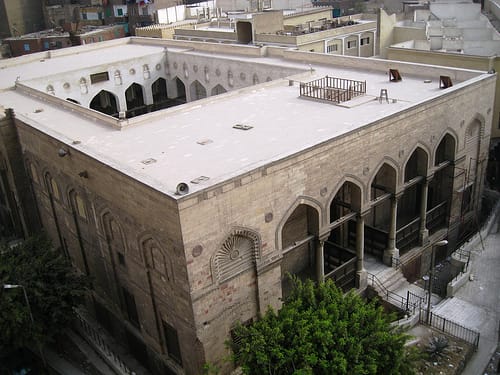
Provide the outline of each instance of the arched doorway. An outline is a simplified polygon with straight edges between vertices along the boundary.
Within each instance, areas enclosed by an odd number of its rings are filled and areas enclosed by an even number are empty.
[[[225,93],[228,91],[221,85],[219,84],[212,88],[211,92],[211,96],[213,96]]]
[[[182,80],[177,77],[175,79],[175,86],[177,93],[176,98],[175,96],[176,105],[178,105],[183,104],[187,102],[186,95],[186,89],[184,84]]]
[[[205,88],[199,81],[195,80],[190,86],[190,97],[191,101],[202,99],[207,97],[207,93]]]
[[[299,204],[290,215],[284,225],[281,232],[283,257],[281,266],[282,288],[283,297],[285,297],[291,292],[291,284],[287,274],[295,275],[301,279],[306,279],[308,278],[316,280],[316,242],[319,229],[319,214],[317,210],[311,206],[306,204]]]
[[[404,192],[398,203],[397,225],[397,232],[396,247],[400,250],[400,254],[419,244],[420,232],[425,229],[425,217],[421,216],[422,211],[423,199],[427,199],[427,181],[428,155],[421,147],[417,147],[410,156],[406,164],[404,172],[404,181],[405,187]]]
[[[127,109],[127,118],[134,117],[143,114],[147,112],[147,108],[144,101],[143,91],[143,87],[136,83],[134,83],[129,86],[125,92],[126,103]]]
[[[159,78],[151,84],[151,88],[153,99],[153,104],[152,109],[153,111],[169,107],[168,106],[168,102],[169,102],[167,90],[167,81],[163,78]]]
[[[427,212],[427,227],[431,235],[438,230],[447,226],[450,214],[451,202],[453,195],[453,184],[455,169],[454,167],[456,144],[455,138],[447,133],[440,142],[436,150],[434,164],[435,172],[432,180],[430,181],[428,189]]]
[[[364,248],[366,253],[371,254],[378,258],[382,258],[387,247],[392,220],[392,208],[394,196],[396,189],[396,182],[397,174],[395,168],[385,162],[379,169],[372,181],[370,188],[370,199],[372,203],[372,210],[367,214],[365,225],[365,239]]]
[[[329,237],[324,246],[324,254],[325,278],[331,278],[342,290],[347,290],[355,287],[355,279],[357,267],[356,263],[357,259],[356,255],[357,241],[356,218],[360,211],[361,203],[361,189],[354,183],[346,181],[337,192],[330,205],[330,219],[331,231]]]
[[[90,103],[90,108],[105,114],[113,116],[118,118],[118,111],[117,100],[115,96],[110,92],[105,90],[101,90],[92,100]]]

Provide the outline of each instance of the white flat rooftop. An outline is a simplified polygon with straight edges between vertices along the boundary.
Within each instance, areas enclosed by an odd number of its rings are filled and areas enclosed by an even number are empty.
[[[454,86],[445,90],[439,89],[439,76],[404,76],[401,82],[389,82],[387,71],[372,71],[365,69],[352,69],[331,65],[313,65],[311,70],[303,63],[260,57],[261,62],[294,66],[304,71],[297,79],[306,82],[327,76],[367,82],[367,94],[341,106],[300,98],[298,83],[290,87],[288,79],[277,80],[141,116],[139,124],[120,130],[114,129],[97,117],[86,116],[58,105],[60,99],[46,102],[17,90],[0,91],[0,104],[7,108],[14,108],[17,117],[31,126],[88,155],[174,198],[177,185],[181,182],[189,183],[191,194],[322,143],[331,140],[432,98],[440,96],[467,83],[453,82]],[[123,46],[110,46],[93,61],[83,55],[62,57],[51,66],[64,66],[68,60],[84,66],[83,60],[100,65],[117,59],[157,52],[159,48],[133,45],[133,50]],[[43,74],[47,62],[36,61],[25,66],[30,75]],[[381,89],[388,89],[389,103],[377,99]],[[236,124],[252,126],[250,130],[233,129]],[[189,182],[202,176],[209,177],[197,185]],[[155,159],[149,165],[142,162],[149,159]],[[210,54],[216,58],[224,58],[221,54]],[[474,72],[478,78],[482,72]]]

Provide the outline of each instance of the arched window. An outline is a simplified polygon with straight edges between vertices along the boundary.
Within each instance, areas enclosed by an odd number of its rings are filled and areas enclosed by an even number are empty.
[[[150,237],[142,241],[142,246],[145,251],[145,255],[148,267],[156,271],[162,275],[166,277],[167,280],[171,281],[173,276],[172,271],[171,263],[165,250],[158,241]]]
[[[60,192],[57,184],[50,174],[51,173],[47,173],[45,176],[46,186],[49,193],[54,199],[59,200],[60,200]]]
[[[31,177],[32,181],[38,184],[39,183],[39,179],[37,171],[33,163],[27,161],[28,167],[29,165],[29,170]]]
[[[109,115],[117,117],[118,115],[118,111],[117,100],[113,94],[105,90],[101,90],[92,100],[90,104],[90,108],[103,113]]]
[[[191,84],[190,89],[191,99],[192,101],[202,99],[207,97],[207,93],[205,87],[198,81],[196,80]]]
[[[79,194],[74,190],[70,192],[71,204],[73,205],[73,209],[75,213],[76,214],[82,219],[87,220],[87,212],[84,201],[82,198],[80,194]]]

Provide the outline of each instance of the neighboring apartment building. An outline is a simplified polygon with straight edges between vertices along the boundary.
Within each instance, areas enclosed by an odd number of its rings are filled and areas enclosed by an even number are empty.
[[[125,37],[126,35],[126,25],[122,24],[118,25],[96,26],[84,26],[74,32],[67,32],[55,30],[46,30],[35,33],[24,35],[19,37],[5,38],[2,44],[9,46],[5,53],[10,57],[14,57],[39,52],[64,48],[68,47],[105,41]]]
[[[1,213],[19,233],[35,224],[28,221],[39,214],[45,230],[80,271],[93,277],[94,291],[87,307],[97,320],[154,373],[201,374],[204,362],[220,365],[222,375],[231,372],[231,364],[223,361],[234,324],[254,320],[270,306],[278,309],[289,290],[286,273],[321,280],[331,278],[342,288],[366,289],[365,256],[388,268],[398,260],[414,262],[414,278],[427,271],[432,244],[446,237],[452,247],[470,227],[480,207],[483,167],[488,150],[496,75],[478,71],[304,52],[286,48],[215,44],[155,39],[130,38],[48,52],[2,61],[0,72],[0,105],[7,109],[0,123]],[[29,203],[30,189],[34,194],[36,205]]]
[[[376,21],[372,19],[367,19],[361,14],[343,17],[333,17],[333,8],[323,8],[284,15],[284,11],[269,11],[254,13],[233,14],[229,19],[218,19],[205,24],[190,25],[176,28],[173,39],[225,43],[233,43],[290,47],[305,51],[363,57],[373,56],[375,52],[376,39]]]
[[[156,2],[149,0],[81,0],[77,1],[71,0],[48,0],[44,9],[47,24],[53,27],[60,26],[68,30],[77,28],[88,25],[97,26],[107,24],[115,24],[119,23],[128,25],[127,32],[133,34],[136,27],[141,27],[155,23],[158,6],[162,6],[166,2],[158,1]]]
[[[8,57],[16,56],[20,56],[37,52],[64,48],[72,46],[69,32],[51,30],[46,30],[38,32],[24,35],[17,37],[6,38],[1,42],[8,47],[5,53],[6,53]]]
[[[38,31],[45,28],[42,6],[42,1],[38,0],[0,0],[0,28],[0,39],[12,36],[17,36]]]

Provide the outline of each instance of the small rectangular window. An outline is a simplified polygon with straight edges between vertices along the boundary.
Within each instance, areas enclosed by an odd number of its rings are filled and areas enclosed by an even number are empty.
[[[118,261],[120,265],[125,266],[125,258],[123,253],[119,252],[117,252]]]
[[[90,76],[91,83],[94,84],[100,82],[108,81],[109,79],[109,75],[107,71],[105,72],[104,72],[92,74]]]
[[[348,41],[347,43],[347,47],[348,49],[357,47],[357,41]]]
[[[117,12],[118,16],[123,16],[123,9],[119,8],[118,7]]]
[[[129,321],[136,327],[140,329],[140,325],[134,296],[125,288],[123,286],[122,289],[124,300],[126,311],[128,318]]]
[[[50,183],[50,187],[53,198],[58,200],[60,199],[60,195],[59,191],[58,186],[55,181],[51,178],[49,182]]]
[[[364,38],[361,38],[360,43],[362,45],[366,45],[370,44],[370,38],[368,37]]]
[[[166,344],[169,357],[177,363],[182,366],[182,360],[180,348],[178,339],[178,335],[176,329],[167,323],[163,321],[163,326]]]
[[[44,47],[45,50],[49,49],[49,42],[46,41],[43,43]]]
[[[79,216],[83,219],[87,219],[87,216],[84,202],[80,195],[76,195],[75,198],[76,210]]]
[[[36,183],[39,183],[38,175],[36,170],[33,164],[30,163],[30,169],[31,173],[32,181]]]
[[[338,49],[338,48],[337,44],[331,44],[333,45],[328,45],[327,48],[327,53],[332,53],[337,51]]]
[[[24,51],[30,51],[30,45],[27,43],[25,43],[24,46]]]

